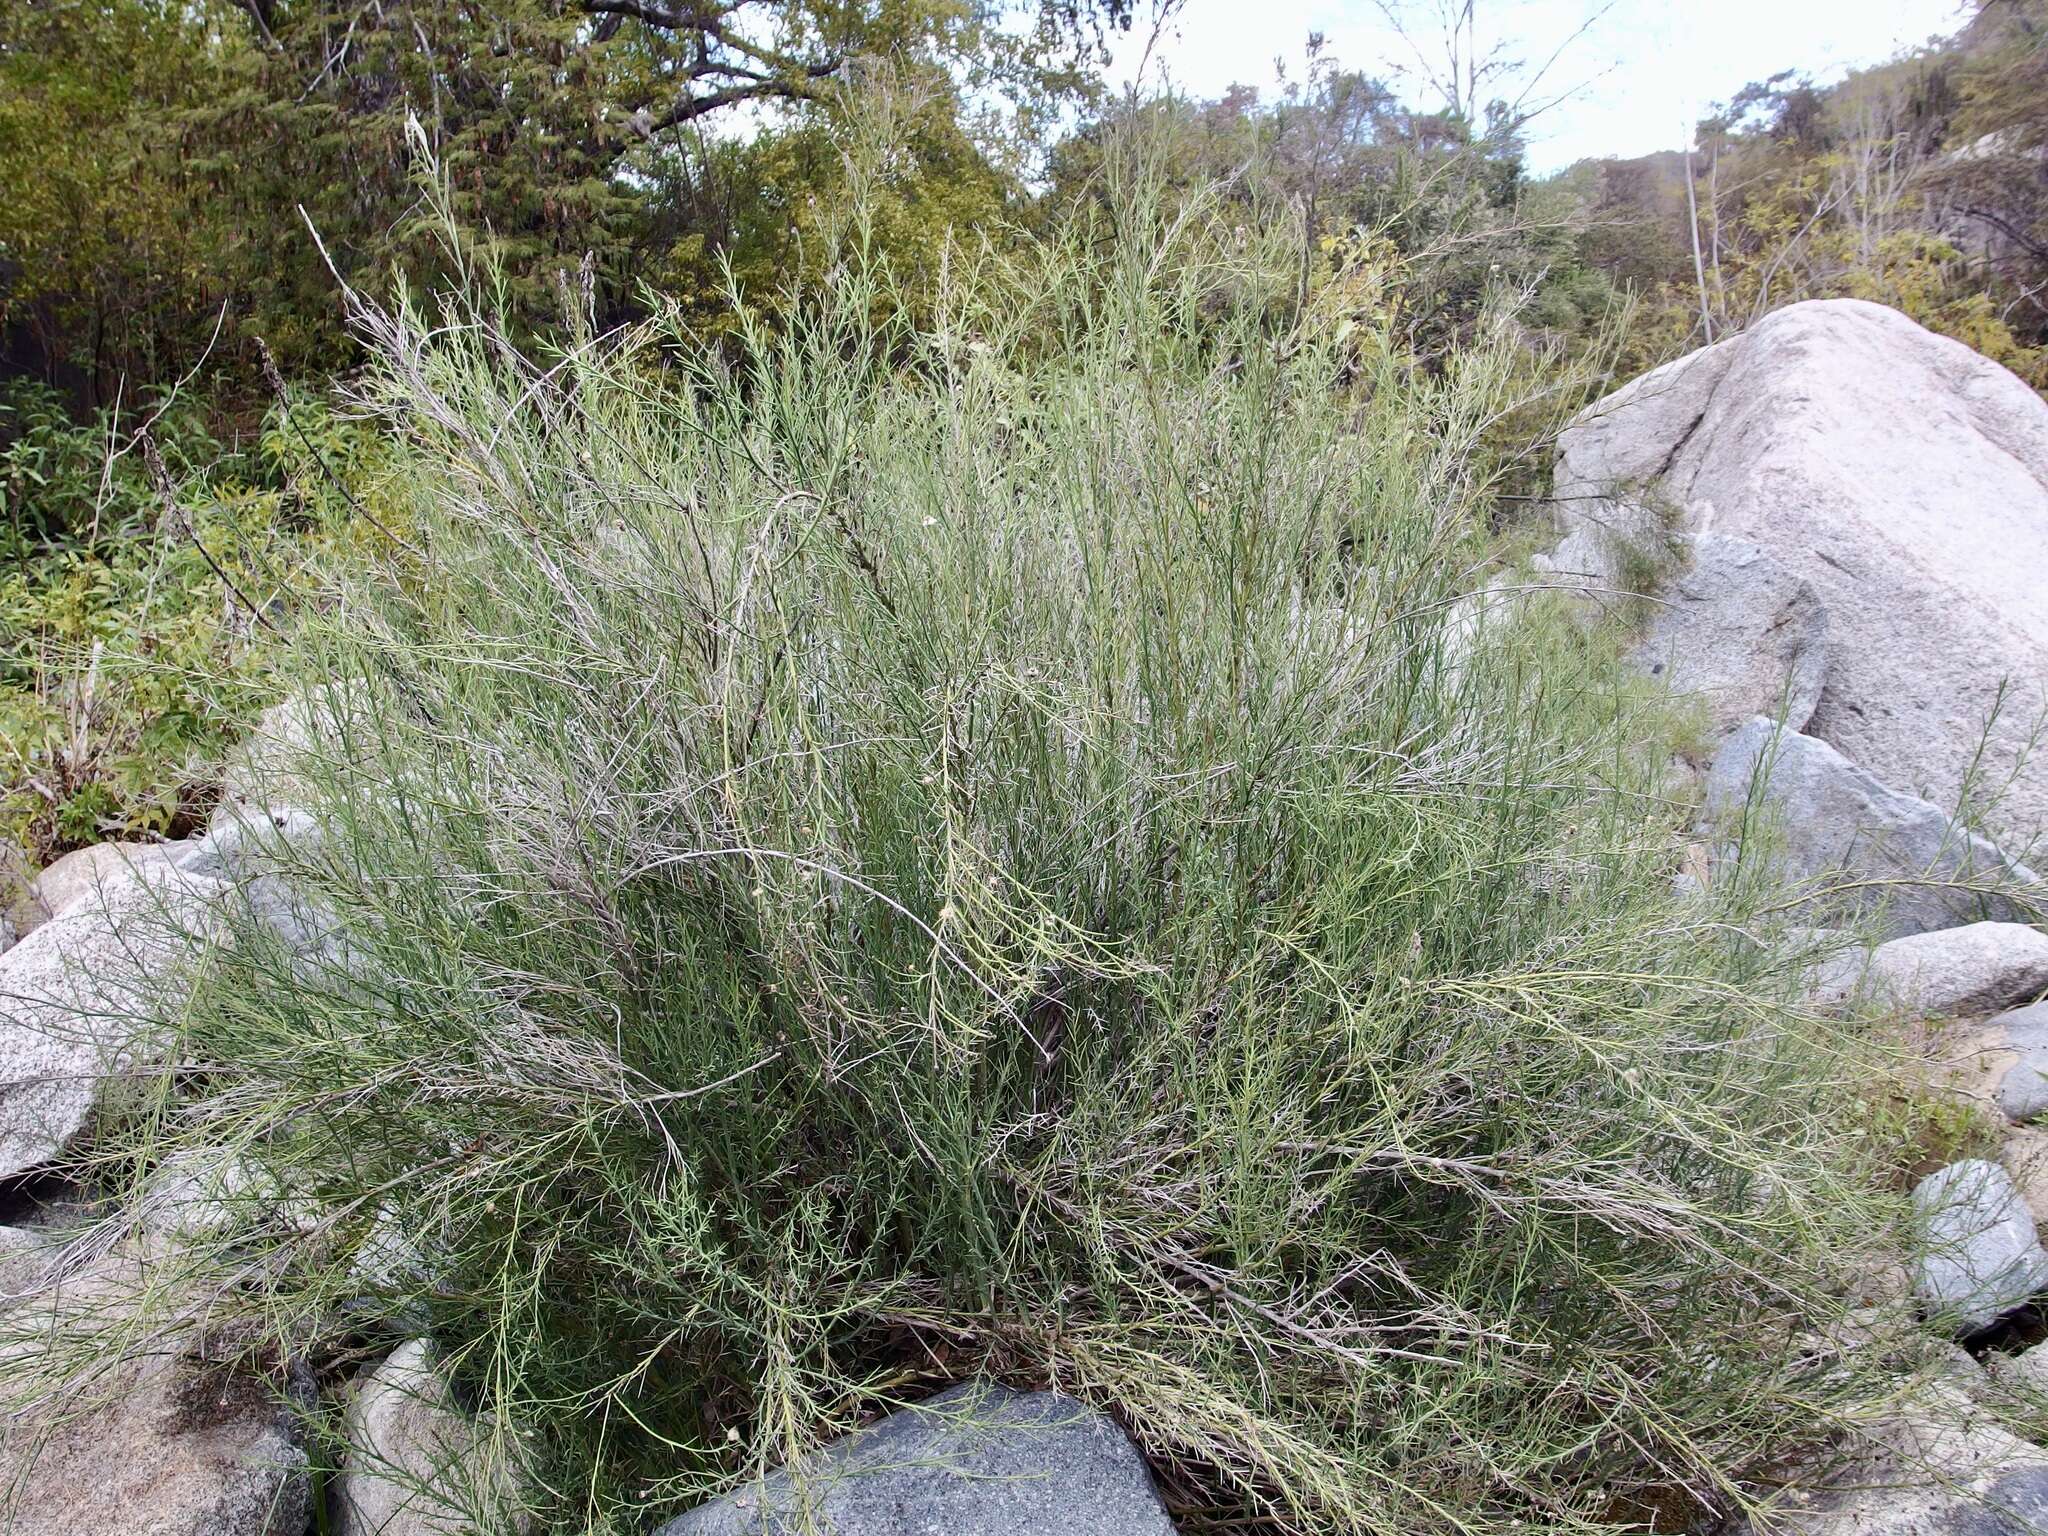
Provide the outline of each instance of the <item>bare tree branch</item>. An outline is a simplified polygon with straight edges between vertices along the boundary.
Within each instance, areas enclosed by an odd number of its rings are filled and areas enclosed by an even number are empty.
[[[672,75],[686,84],[683,92],[665,111],[644,103],[626,119],[630,131],[642,139],[748,100],[810,100],[818,82],[836,74],[846,62],[842,54],[814,61],[800,59],[738,33],[729,23],[739,6],[728,1],[715,5],[662,4],[660,0],[577,0],[583,12],[600,18],[598,34],[608,39],[624,21],[636,21],[653,30],[669,34],[692,54]],[[693,90],[698,83],[715,83],[715,89]]]

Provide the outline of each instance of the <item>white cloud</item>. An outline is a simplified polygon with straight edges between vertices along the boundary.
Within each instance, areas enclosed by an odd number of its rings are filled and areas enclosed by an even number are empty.
[[[1966,8],[1957,0],[1629,0],[1620,0],[1559,59],[1537,95],[1577,84],[1576,93],[1537,119],[1530,129],[1531,167],[1544,172],[1592,155],[1630,155],[1684,146],[1692,123],[1710,102],[1725,100],[1745,84],[1791,67],[1825,81],[1959,26]],[[1271,88],[1277,58],[1299,77],[1310,32],[1320,32],[1340,64],[1374,74],[1414,65],[1414,55],[1369,0],[1190,0],[1161,40],[1148,69],[1155,84],[1162,68],[1178,87],[1197,96],[1215,96],[1234,83]],[[1483,35],[1507,41],[1509,53],[1537,65],[1583,21],[1593,0],[1478,0]],[[1137,70],[1146,41],[1142,22],[1118,52],[1116,78],[1127,82]],[[1419,80],[1407,93],[1421,99]]]

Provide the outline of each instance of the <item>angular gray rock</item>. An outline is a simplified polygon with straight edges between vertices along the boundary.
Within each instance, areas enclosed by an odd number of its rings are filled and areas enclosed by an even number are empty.
[[[1139,1452],[1110,1420],[1071,1399],[1049,1392],[1021,1393],[987,1382],[970,1381],[823,1449],[805,1484],[818,1530],[842,1536],[1173,1536],[1174,1530]],[[786,1470],[686,1513],[662,1527],[657,1536],[793,1536],[811,1529],[793,1509],[797,1495]]]
[[[1708,532],[1688,540],[1690,559],[1685,569],[1665,583],[1650,611],[1644,634],[1631,653],[1633,663],[1677,692],[1703,699],[1716,734],[1733,729],[1752,716],[1781,717],[1795,731],[1806,725],[1820,699],[1827,661],[1827,613],[1809,585],[1754,542]]]
[[[1992,1358],[1992,1372],[2001,1384],[2021,1387],[2041,1397],[2048,1398],[2048,1344],[2036,1344],[2018,1354]]]
[[[45,1163],[69,1148],[92,1121],[109,1083],[131,1064],[161,1020],[160,1009],[180,985],[179,968],[194,944],[218,929],[217,899],[227,890],[220,882],[175,871],[165,862],[104,883],[0,956],[0,1177],[12,1176]]]
[[[134,1229],[153,1249],[167,1250],[181,1244],[228,1238],[259,1222],[268,1227],[287,1225],[305,1234],[316,1230],[321,1208],[303,1196],[296,1197],[277,1175],[229,1147],[183,1151],[168,1158],[133,1192],[127,1208]]]
[[[346,1459],[334,1493],[332,1532],[337,1536],[454,1536],[501,1521],[516,1523],[516,1478],[493,1455],[491,1439],[456,1404],[429,1340],[415,1339],[403,1345],[356,1382],[345,1415]]]
[[[97,1361],[81,1377],[52,1365],[51,1340],[64,1339],[69,1349],[102,1338],[146,1287],[145,1266],[132,1251],[116,1250],[81,1265],[54,1258],[58,1244],[38,1233],[22,1264],[8,1268],[11,1281],[41,1273],[42,1282],[0,1304],[0,1404],[12,1411],[0,1414],[0,1527],[11,1536],[81,1536],[133,1531],[156,1536],[303,1536],[311,1516],[311,1489],[298,1415],[311,1402],[310,1382],[300,1374],[275,1385],[195,1346],[190,1332],[155,1341],[152,1353]]]
[[[239,912],[265,926],[291,952],[296,970],[303,975],[337,977],[352,970],[348,928],[325,900],[283,875],[263,875],[242,884],[235,895]]]
[[[1757,716],[1726,740],[1708,772],[1704,799],[1708,814],[1727,823],[1743,812],[1755,778],[1763,778],[1762,803],[1776,813],[1780,874],[1798,882],[1834,877],[1855,887],[1815,901],[1821,917],[1882,912],[1881,931],[1892,938],[1986,919],[2008,921],[2025,915],[2021,906],[1994,892],[1949,890],[1942,882],[1967,881],[2013,888],[2035,884],[2037,877],[1984,839],[1966,831],[1933,804],[1893,790],[1822,741]]]
[[[347,948],[345,926],[330,905],[313,892],[306,879],[308,859],[317,854],[325,833],[311,813],[291,806],[262,807],[224,802],[204,835],[180,847],[174,861],[181,872],[226,881],[236,888],[229,910],[270,930],[296,956],[295,965],[307,973],[332,972],[344,967]]]
[[[53,1245],[45,1233],[25,1227],[0,1226],[0,1311],[41,1289]]]
[[[1724,533],[1759,544],[1812,589],[1829,616],[1828,679],[1808,730],[1896,788],[1954,805],[1967,781],[2014,783],[1991,823],[1996,836],[2022,843],[2048,821],[2048,755],[2028,752],[2030,734],[2048,699],[2048,605],[2040,601],[2039,572],[2048,566],[2048,404],[2006,369],[1878,304],[1838,299],[1786,306],[1742,334],[1642,376],[1583,412],[1562,437],[1553,493],[1563,531],[1610,530],[1626,539],[1675,521],[1681,531]]]
[[[2024,1304],[2033,1295],[2048,1286],[2048,1252],[2039,1243],[2035,1222],[2011,1176],[1997,1164],[1969,1158],[1929,1175],[1914,1188],[1912,1199],[1921,1245],[1912,1265],[1915,1294],[1930,1315],[1952,1324],[1960,1336],[1978,1332]]]
[[[312,1515],[306,1457],[291,1413],[261,1382],[218,1380],[189,1366],[163,1363],[119,1367],[87,1398],[40,1417],[9,1425],[0,1437],[0,1523],[10,1536],[79,1536],[83,1533],[137,1531],[159,1536],[302,1536]]]

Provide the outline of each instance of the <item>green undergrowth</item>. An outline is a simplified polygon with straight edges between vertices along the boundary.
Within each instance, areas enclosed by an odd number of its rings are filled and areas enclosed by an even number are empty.
[[[1133,184],[1100,217],[1000,258],[956,248],[929,329],[889,323],[857,227],[822,297],[718,357],[654,328],[527,360],[501,340],[484,299],[361,312],[408,545],[341,565],[282,664],[311,688],[312,747],[293,769],[329,831],[298,872],[336,932],[309,958],[248,925],[193,1002],[156,1106],[101,1155],[131,1178],[177,1156],[251,1170],[233,1218],[183,1250],[215,1321],[279,1352],[377,1349],[424,1330],[446,1349],[464,1394],[527,1463],[542,1529],[636,1532],[885,1408],[977,1371],[1065,1390],[1113,1412],[1147,1452],[1187,1530],[1563,1532],[1736,1502],[1740,1477],[1862,1389],[1854,1369],[1811,1342],[1836,1314],[1841,1278],[1891,1227],[1857,1124],[1857,1050],[1793,1009],[1746,934],[1742,883],[1689,903],[1672,890],[1687,807],[1666,796],[1663,707],[1549,599],[1502,603],[1479,625],[1459,597],[1484,579],[1494,480],[1478,444],[1522,400],[1512,314],[1497,310],[1445,369],[1427,373],[1347,322],[1341,283],[1301,304],[1299,230],[1283,215],[1252,229],[1195,198],[1166,213]]]
[[[218,762],[251,724],[268,690],[264,626],[282,621],[308,591],[313,563],[382,535],[360,508],[379,499],[377,437],[310,399],[272,410],[247,434],[230,433],[175,397],[141,409],[76,422],[50,392],[18,382],[0,392],[0,844],[19,844],[32,866],[101,840],[185,835],[203,823],[216,791]],[[146,467],[145,436],[164,462],[168,493]]]

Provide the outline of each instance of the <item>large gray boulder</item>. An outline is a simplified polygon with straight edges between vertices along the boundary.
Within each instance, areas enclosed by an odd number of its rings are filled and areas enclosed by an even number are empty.
[[[2048,404],[2006,369],[1878,304],[1837,299],[1793,305],[1769,315],[1747,332],[1652,371],[1587,409],[1562,436],[1554,489],[1556,512],[1571,548],[1592,559],[1677,531],[1726,534],[1759,546],[1810,589],[1828,615],[1827,678],[1808,730],[1887,783],[1946,805],[1956,805],[1968,784],[2012,784],[1989,825],[2001,840],[2023,846],[2048,820],[2048,754],[2029,751],[2031,733],[2048,700],[2048,605],[2041,601],[2039,572],[2048,567]]]
[[[1756,543],[1709,532],[1687,541],[1689,563],[1663,586],[1651,608],[1644,632],[1631,654],[1636,666],[1676,692],[1701,699],[1716,733],[1725,733],[1756,714],[1779,718],[1796,731],[1807,723],[1820,700],[1827,662],[1827,613],[1809,585]]]
[[[19,898],[12,915],[17,936],[24,937],[51,919],[77,907],[109,885],[125,884],[130,877],[172,861],[172,845],[131,842],[111,842],[78,849],[59,857],[36,876]]]
[[[1791,880],[1824,882],[1833,892],[1815,897],[1825,916],[1879,913],[1881,932],[1894,937],[1984,920],[2010,921],[2026,915],[2026,908],[2005,893],[2036,883],[2035,874],[1928,802],[1893,790],[1824,742],[1757,716],[1726,740],[1706,776],[1705,803],[1709,815],[1731,825],[1744,812],[1754,789],[1774,816],[1781,875]]]
[[[313,686],[293,694],[266,710],[223,766],[221,795],[212,825],[268,812],[283,813],[306,804],[313,794],[304,774],[310,766],[347,753],[352,735],[366,726],[367,696],[353,685],[331,683]]]
[[[2039,1242],[2034,1219],[2010,1175],[1997,1164],[1968,1158],[1927,1176],[1914,1188],[1912,1199],[1921,1242],[1912,1267],[1915,1294],[1929,1314],[1953,1325],[1960,1336],[1981,1331],[2024,1304],[2048,1285],[2048,1253]]]
[[[146,1049],[185,982],[182,970],[196,948],[218,931],[222,882],[177,871],[166,862],[131,871],[125,878],[107,880],[0,956],[0,1179],[47,1163],[69,1149],[92,1122],[108,1090]]]
[[[293,954],[295,967],[305,974],[332,974],[347,967],[347,932],[339,914],[316,892],[317,858],[326,834],[317,819],[304,809],[278,805],[263,807],[224,801],[203,836],[178,846],[173,863],[184,873],[228,882],[236,891],[229,908],[243,922],[267,929]]]
[[[1174,1531],[1140,1455],[1119,1429],[1104,1416],[1054,1392],[1021,1393],[991,1383],[970,1381],[825,1448],[798,1491],[787,1471],[697,1508],[664,1525],[657,1536],[795,1536],[815,1530],[824,1536],[1173,1536]],[[807,1497],[815,1525],[805,1524],[797,1500]]]
[[[170,857],[175,866],[187,873],[231,881],[249,880],[290,867],[295,859],[318,847],[322,836],[320,825],[309,812],[290,806],[256,807],[231,801],[218,808],[205,833],[189,842],[172,846]]]
[[[336,1536],[449,1536],[516,1523],[517,1480],[494,1442],[456,1402],[429,1340],[417,1339],[405,1343],[356,1382],[343,1419],[347,1455],[334,1494],[332,1530]]]

